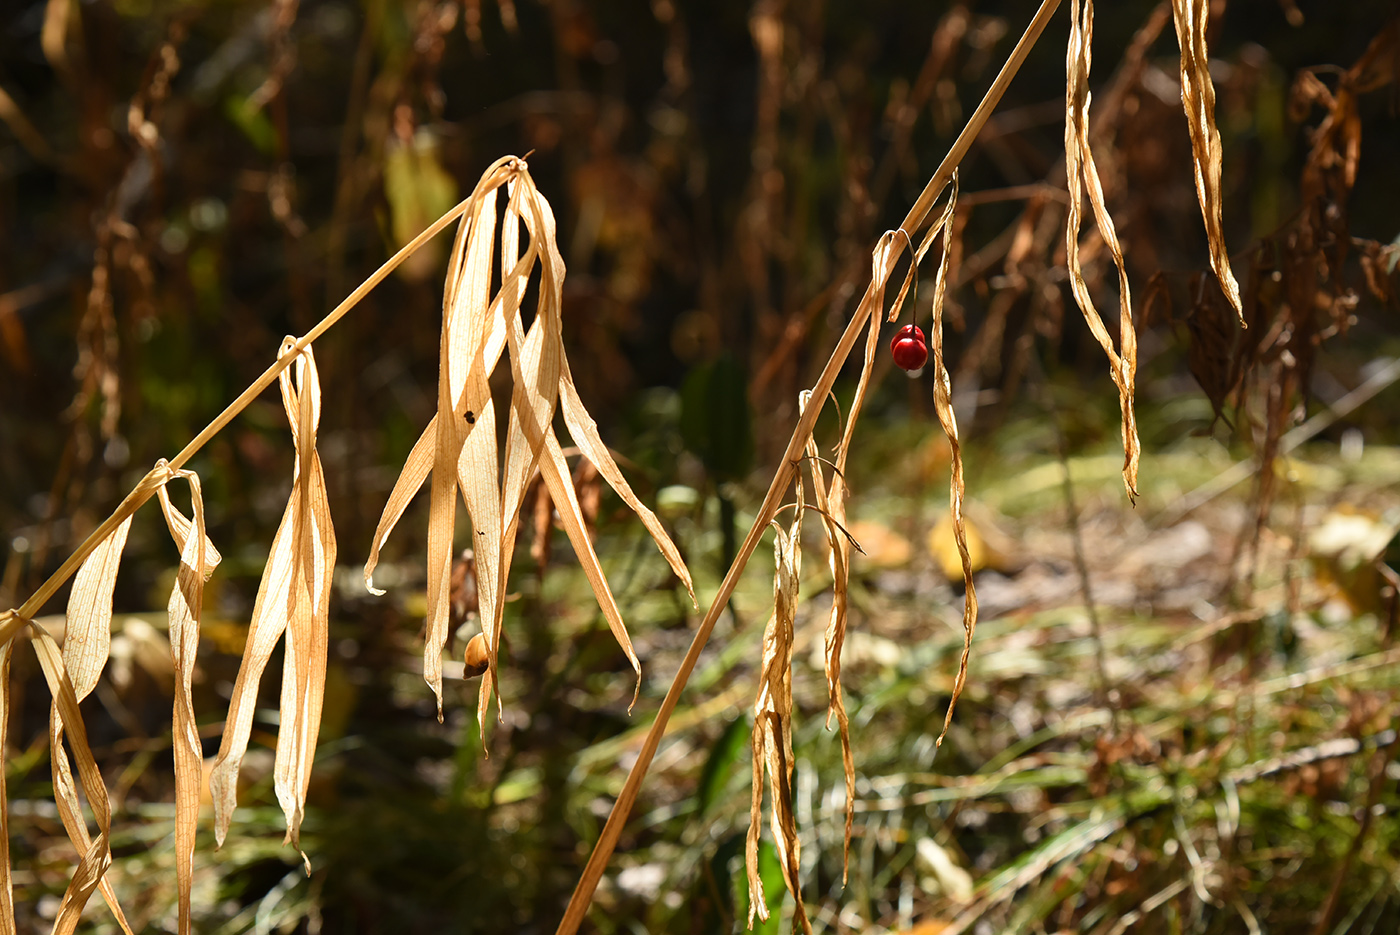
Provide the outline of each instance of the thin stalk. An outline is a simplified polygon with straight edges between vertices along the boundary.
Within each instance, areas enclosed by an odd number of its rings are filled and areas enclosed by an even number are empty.
[[[1071,475],[1068,444],[1060,419],[1060,414],[1054,398],[1054,391],[1037,355],[1030,355],[1030,362],[1040,383],[1040,401],[1054,434],[1058,459],[1062,470],[1062,490],[1071,537],[1073,558],[1094,646],[1097,677],[1095,705],[1110,712],[1112,733],[1117,734],[1119,729],[1119,714],[1114,691],[1108,677],[1105,648],[1100,617],[1096,608],[1086,554],[1078,504]]]
[[[663,701],[577,885],[556,934],[573,935],[578,930],[632,808],[680,696],[708,640],[743,571],[776,512],[798,466],[822,406],[809,406],[801,415],[767,493],[753,523],[695,635]],[[936,200],[966,154],[1058,6],[1060,0],[1043,0],[1042,4],[984,98],[903,221],[901,228],[911,235],[923,227]],[[870,316],[884,311],[876,307],[876,282],[873,278],[811,392],[814,399],[826,398]],[[896,238],[888,256],[884,279],[888,279],[903,251],[904,238]]]
[[[170,468],[179,469],[278,378],[282,371],[298,357],[299,353],[333,326],[401,263],[463,214],[471,206],[469,197],[450,210],[397,252],[309,331],[297,341],[293,349],[271,365],[170,461]],[[150,498],[155,489],[138,485],[106,520],[96,528],[60,567],[30,597],[15,613],[0,620],[0,645],[7,644],[77,570],[90,554],[111,532]],[[512,157],[498,162],[499,172],[513,172]]]

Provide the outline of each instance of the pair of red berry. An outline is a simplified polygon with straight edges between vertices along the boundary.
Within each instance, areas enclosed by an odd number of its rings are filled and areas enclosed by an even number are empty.
[[[924,333],[918,326],[911,324],[902,327],[895,335],[891,342],[890,348],[895,364],[906,371],[916,371],[924,367],[928,358],[928,351]]]

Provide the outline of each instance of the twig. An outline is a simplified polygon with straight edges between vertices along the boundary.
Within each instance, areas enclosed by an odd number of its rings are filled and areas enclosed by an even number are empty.
[[[1041,385],[1040,400],[1054,433],[1058,456],[1062,471],[1062,488],[1071,536],[1073,556],[1085,608],[1090,624],[1094,648],[1098,682],[1095,693],[1097,707],[1110,709],[1112,732],[1118,732],[1118,711],[1116,706],[1109,707],[1110,691],[1101,621],[1095,605],[1084,546],[1082,528],[1070,469],[1067,444],[1046,375],[1037,357],[1032,354],[1029,359],[1039,374]]]
[[[1396,730],[1386,730],[1361,740],[1349,737],[1336,738],[1243,767],[1228,773],[1228,779],[1235,784],[1245,784],[1276,773],[1329,759],[1351,756],[1368,747],[1382,746],[1394,743],[1396,736]]]
[[[802,414],[751,528],[698,629],[670,687],[576,887],[556,935],[576,934],[628,817],[672,713],[724,607],[728,604],[741,574],[778,506],[796,470],[795,466],[814,427],[821,407],[811,405]],[[900,226],[911,233],[922,229],[936,200],[958,166],[1058,6],[1060,0],[1045,0],[984,98]],[[812,397],[824,400],[871,315],[883,311],[875,307],[876,291],[872,280],[812,391]],[[887,257],[887,271],[891,271],[903,252],[902,242],[896,238]]]

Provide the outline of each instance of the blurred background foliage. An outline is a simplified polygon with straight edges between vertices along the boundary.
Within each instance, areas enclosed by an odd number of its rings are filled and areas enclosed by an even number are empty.
[[[941,755],[933,749],[961,639],[946,513],[947,449],[932,419],[929,376],[907,381],[885,361],[851,461],[854,531],[869,555],[857,566],[847,667],[860,796],[849,884],[841,887],[839,746],[824,729],[819,650],[826,562],[808,561],[799,647],[796,795],[811,916],[823,931],[1375,931],[1400,929],[1393,533],[1400,524],[1394,359],[1400,146],[1393,3],[1212,2],[1211,51],[1224,151],[1225,223],[1254,327],[1238,338],[1207,270],[1167,6],[1101,3],[1096,28],[1094,142],[1138,297],[1144,496],[1134,512],[1122,500],[1113,384],[1063,282],[1064,10],[1050,28],[963,166],[948,333],[984,610],[968,691]],[[639,489],[671,525],[704,594],[713,594],[809,385],[869,275],[869,246],[904,214],[1032,14],[1028,0],[958,3],[659,0],[185,0],[15,0],[0,19],[0,546],[0,605],[18,605],[160,456],[170,456],[273,360],[282,334],[303,332],[506,153],[522,153],[557,214],[567,267],[565,337],[579,389]],[[550,931],[697,619],[640,530],[595,496],[600,551],[644,664],[643,697],[629,718],[630,674],[543,505],[510,584],[500,724],[484,757],[467,684],[440,726],[418,672],[423,505],[389,547],[383,600],[359,586],[358,562],[398,466],[433,410],[444,240],[381,286],[316,347],[327,402],[319,437],[343,559],[325,715],[304,838],[312,874],[282,842],[270,771],[276,685],[268,684],[234,830],[222,852],[201,838],[195,902],[202,932]],[[747,709],[771,585],[760,551],[690,688],[588,921],[595,931],[731,932],[748,912],[741,857],[748,794]],[[139,930],[174,930],[168,659],[161,612],[176,560],[150,512],[137,517],[118,584],[113,663],[85,713],[117,814],[115,884]],[[194,459],[224,564],[208,589],[197,709],[211,756],[293,462],[280,405],[268,394]],[[74,857],[48,799],[46,695],[31,657],[16,655],[6,769],[20,925],[46,929]],[[783,887],[769,850],[761,861],[775,909]],[[1111,306],[1102,250],[1085,266]],[[89,924],[112,931],[111,915],[94,901]],[[1236,461],[1257,467],[1223,486]]]

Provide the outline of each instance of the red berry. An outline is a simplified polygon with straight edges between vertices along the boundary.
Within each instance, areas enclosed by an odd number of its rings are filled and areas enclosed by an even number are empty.
[[[927,362],[928,352],[924,334],[920,328],[911,324],[901,328],[893,338],[890,347],[895,364],[906,371],[920,370]]]

